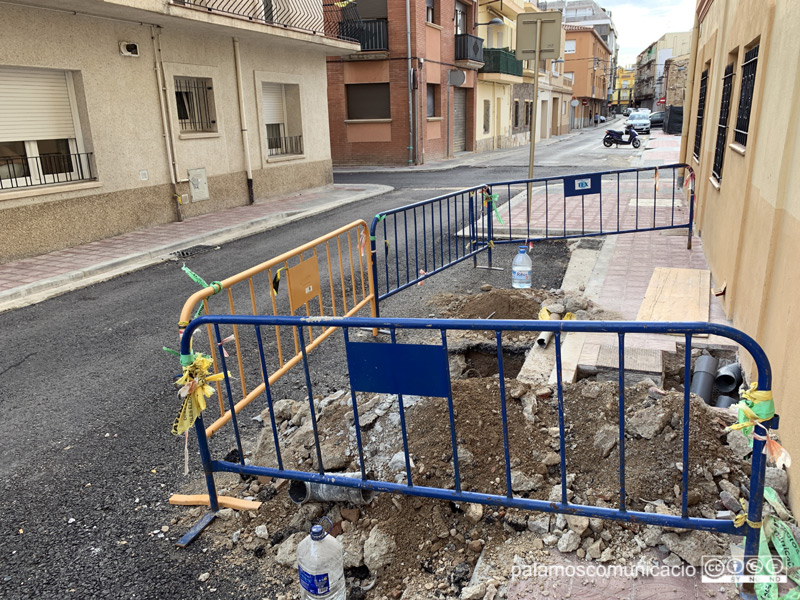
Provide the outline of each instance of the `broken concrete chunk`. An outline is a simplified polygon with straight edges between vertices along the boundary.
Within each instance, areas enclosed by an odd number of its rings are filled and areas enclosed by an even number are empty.
[[[669,533],[662,535],[662,541],[669,550],[693,566],[698,567],[702,565],[702,556],[708,556],[721,555],[725,550],[719,542],[717,538],[711,532],[694,530],[684,535]]]
[[[460,599],[463,600],[483,600],[486,590],[486,583],[478,583],[478,584],[462,588]]]
[[[617,427],[610,425],[606,425],[597,430],[594,440],[594,447],[598,449],[602,454],[604,458],[608,457],[615,447],[617,446],[619,437],[619,432]]]
[[[468,504],[465,508],[465,515],[468,521],[474,524],[476,524],[482,519],[483,515],[483,506],[479,504]]]
[[[732,431],[725,437],[730,449],[734,455],[742,459],[752,452],[752,448],[747,437],[744,436],[741,431]]]
[[[518,492],[523,492],[535,490],[538,486],[534,478],[530,477],[521,471],[517,469],[511,471],[511,480],[512,490]]]
[[[306,534],[301,532],[298,532],[289,537],[280,544],[276,557],[276,562],[283,566],[297,568],[297,548],[299,544],[304,538]]]
[[[559,551],[563,553],[573,552],[580,546],[581,538],[577,533],[571,530],[567,530],[561,537],[557,545]]]
[[[530,531],[539,535],[546,535],[549,531],[550,527],[551,515],[546,513],[534,518],[529,518],[527,526]]]
[[[364,553],[363,549],[364,545],[363,541],[359,532],[352,529],[351,531],[344,533],[337,538],[342,545],[343,551],[343,564],[344,568],[355,568],[364,564]]]
[[[597,540],[588,548],[587,552],[588,556],[595,560],[601,559],[602,552],[604,548],[603,540]]]
[[[740,489],[734,484],[728,480],[724,479],[721,479],[718,484],[721,491],[724,491],[731,495],[734,498],[738,500],[740,496]]]
[[[569,528],[580,536],[583,536],[589,529],[589,518],[587,517],[571,515],[567,515],[566,520]]]
[[[654,406],[654,407],[638,410],[627,422],[627,430],[632,434],[647,439],[653,439],[657,434],[661,432],[670,421],[671,417],[671,413],[662,406]]]
[[[771,467],[766,467],[765,486],[773,488],[775,491],[784,496],[788,493],[788,478],[786,472],[782,469]]]
[[[363,551],[364,555],[364,563],[369,569],[371,573],[378,574],[393,561],[396,544],[393,538],[382,531],[376,526],[372,530],[364,545]]]

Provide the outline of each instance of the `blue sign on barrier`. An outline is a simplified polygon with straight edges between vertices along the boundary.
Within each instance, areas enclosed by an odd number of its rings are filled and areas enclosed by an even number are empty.
[[[450,392],[448,359],[444,347],[436,345],[395,344],[381,344],[358,342],[347,342],[346,347],[347,358],[351,384],[353,391],[439,397],[448,397]]]
[[[573,196],[577,196],[593,194],[599,194],[601,189],[601,176],[598,174],[587,174],[583,175],[564,177],[564,196],[568,197]]]

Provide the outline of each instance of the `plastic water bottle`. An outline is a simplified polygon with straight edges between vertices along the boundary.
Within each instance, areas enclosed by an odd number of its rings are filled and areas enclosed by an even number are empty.
[[[531,282],[532,262],[528,255],[526,246],[519,246],[519,250],[512,263],[512,288],[531,288]]]
[[[326,533],[321,525],[314,525],[309,536],[303,539],[297,547],[297,556],[299,577],[302,590],[300,598],[311,600],[346,600],[346,588],[343,569],[343,551],[341,543],[334,537]]]

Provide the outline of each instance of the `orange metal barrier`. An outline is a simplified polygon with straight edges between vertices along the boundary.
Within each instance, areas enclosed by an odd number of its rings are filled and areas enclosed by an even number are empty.
[[[253,315],[343,317],[355,316],[365,306],[370,305],[371,316],[377,316],[371,256],[369,250],[369,230],[365,221],[358,220],[254,267],[200,290],[188,298],[181,311],[179,326],[181,333],[196,314],[200,305],[202,314],[237,315],[236,306],[247,305],[247,312]],[[224,343],[234,342],[238,374],[236,395],[240,398],[233,409],[238,413],[266,390],[264,379],[248,391],[243,355],[251,351],[260,351],[253,344],[254,339],[242,339],[238,327],[233,324],[231,337],[223,337],[207,324],[208,342],[206,348],[200,339],[193,340],[195,349],[211,355],[216,373],[221,369],[219,353],[225,352]],[[303,351],[296,329],[289,341],[276,325],[274,342],[277,352],[277,363],[274,371],[267,378],[271,386],[301,360]],[[302,335],[306,353],[311,351],[339,328],[307,326],[308,338]],[[232,419],[231,410],[224,407],[221,384],[217,383],[220,416],[206,428],[206,435],[211,435]]]

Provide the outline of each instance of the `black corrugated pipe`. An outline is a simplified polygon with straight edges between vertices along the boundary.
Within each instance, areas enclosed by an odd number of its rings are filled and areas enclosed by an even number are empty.
[[[736,363],[733,363],[722,367],[717,371],[715,381],[717,388],[724,394],[728,394],[738,389],[742,383],[742,372],[740,364]]]
[[[711,395],[718,364],[718,360],[711,356],[704,355],[697,358],[691,383],[690,392],[700,396],[706,404],[711,405]]]

